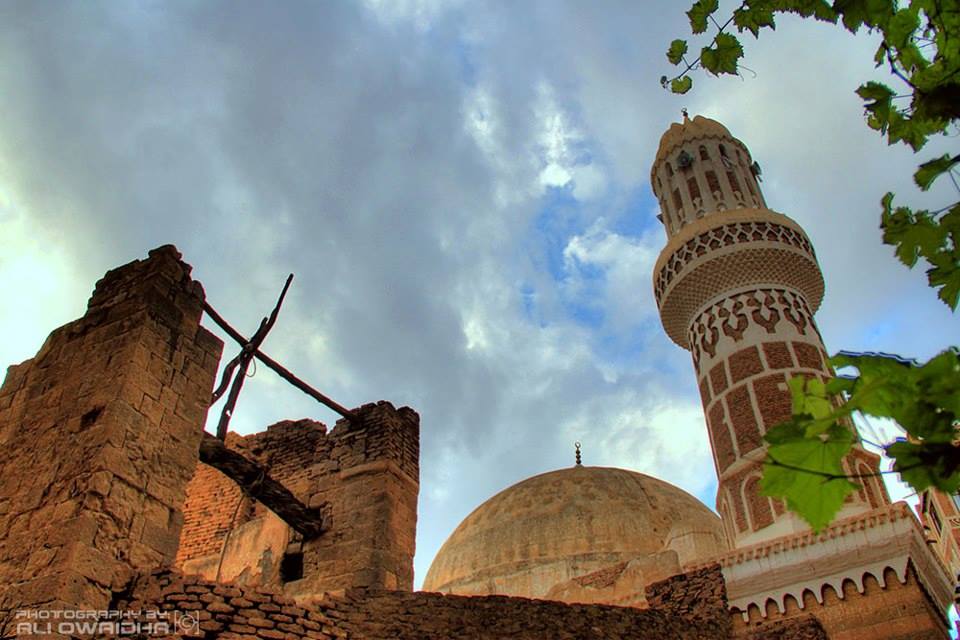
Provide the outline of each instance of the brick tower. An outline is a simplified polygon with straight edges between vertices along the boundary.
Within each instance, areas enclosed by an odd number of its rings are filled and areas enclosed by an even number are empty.
[[[691,120],[684,116],[684,122],[672,124],[661,140],[650,175],[668,240],[654,268],[654,289],[663,325],[670,338],[692,355],[719,481],[716,504],[732,551],[720,557],[732,608],[740,613],[745,626],[813,611],[834,638],[857,640],[868,627],[873,638],[900,638],[897,624],[921,633],[915,637],[945,637],[945,610],[953,589],[946,567],[928,550],[919,524],[905,503],[892,504],[878,476],[857,480],[863,487],[848,498],[835,522],[817,536],[779,501],[761,495],[759,484],[765,452],[763,433],[792,414],[787,379],[800,374],[825,379],[832,374],[814,317],[823,297],[824,281],[810,240],[795,221],[767,207],[757,179],[760,173],[746,146],[717,121],[698,116]],[[843,464],[850,475],[870,474],[878,469],[879,458],[856,445]]]

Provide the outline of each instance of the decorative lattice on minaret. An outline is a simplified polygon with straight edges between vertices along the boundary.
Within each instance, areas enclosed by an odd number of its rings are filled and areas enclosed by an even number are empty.
[[[690,121],[685,115],[683,124],[674,123],[662,138],[650,177],[668,239],[654,269],[654,289],[663,325],[671,339],[692,354],[719,481],[717,505],[732,545],[743,546],[798,530],[805,526],[778,501],[764,496],[759,491],[765,431],[791,415],[791,400],[785,381],[797,374],[826,378],[832,374],[814,317],[824,295],[824,282],[811,242],[799,225],[789,218],[767,208],[758,181],[759,170],[745,145],[718,122],[698,115]],[[859,481],[864,487],[850,498],[840,515],[857,513],[889,501],[881,482],[873,477]],[[875,472],[878,457],[857,447],[845,463],[850,475]]]

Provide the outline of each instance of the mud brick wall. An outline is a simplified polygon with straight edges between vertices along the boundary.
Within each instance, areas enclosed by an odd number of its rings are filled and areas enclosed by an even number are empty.
[[[311,604],[298,605],[274,589],[219,584],[165,571],[142,576],[128,592],[118,594],[113,607],[123,610],[160,609],[192,613],[208,638],[253,640],[257,638],[295,640],[301,638],[371,640],[448,640],[452,638],[542,640],[606,639],[641,638],[648,640],[721,640],[729,637],[729,627],[703,623],[727,617],[722,581],[717,592],[718,571],[687,581],[668,581],[660,585],[658,593],[664,604],[676,600],[689,604],[694,589],[706,589],[698,606],[682,614],[674,608],[646,609],[600,605],[580,605],[502,596],[455,596],[432,593],[353,588]],[[780,636],[787,640],[807,640],[807,636]],[[679,590],[672,597],[670,588]]]
[[[222,577],[244,584],[282,586],[286,592],[301,598],[357,586],[412,590],[419,472],[419,416],[409,408],[395,409],[388,401],[360,406],[353,421],[340,420],[329,434],[323,424],[309,420],[286,421],[270,426],[266,431],[242,437],[230,435],[226,444],[268,468],[269,474],[311,507],[323,509],[330,529],[317,539],[302,541],[303,579],[282,583],[279,568],[283,551],[257,544],[256,537],[264,538],[270,515],[263,506],[249,501],[231,480],[202,463],[190,483],[184,514],[185,524],[176,565],[186,573],[196,573],[212,580],[220,569]],[[287,529],[281,547],[299,538]],[[236,544],[245,535],[252,543]]]
[[[35,358],[9,368],[0,393],[0,626],[4,625],[11,612],[21,608],[94,608],[107,606],[113,589],[140,571],[173,561],[177,547],[185,489],[196,464],[198,448],[222,343],[199,325],[204,294],[201,286],[189,278],[190,268],[171,245],[150,252],[149,258],[111,270],[98,282],[83,317],[52,332]]]
[[[744,631],[741,635],[735,636],[740,640],[830,640],[819,621],[813,615],[804,615],[793,619],[783,620],[763,624],[756,628]]]
[[[219,553],[227,534],[230,530],[265,514],[265,507],[245,496],[237,484],[219,471],[200,462],[188,486],[188,495],[184,510],[184,525],[176,562],[179,567],[188,561]],[[308,495],[307,473],[314,460],[328,457],[330,448],[326,438],[326,427],[321,423],[311,420],[281,421],[270,426],[266,431],[246,436],[228,433],[225,445],[269,469],[271,477],[293,490],[300,489],[297,493],[301,499]]]

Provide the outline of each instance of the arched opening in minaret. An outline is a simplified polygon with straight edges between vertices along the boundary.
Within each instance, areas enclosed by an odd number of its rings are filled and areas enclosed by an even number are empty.
[[[691,203],[694,209],[695,218],[699,218],[703,216],[704,210],[702,198],[698,182],[696,176],[692,175],[687,180],[687,185]]]
[[[713,170],[706,170],[705,175],[708,189],[715,202],[715,206],[718,210],[726,208],[723,202],[722,192],[719,180],[716,174]]]
[[[744,206],[743,192],[740,186],[739,182],[733,169],[729,167],[726,173],[730,187],[735,199],[737,199],[740,206]]]
[[[710,160],[709,155],[707,149],[704,145],[700,145],[699,148],[699,153],[701,160]]]
[[[751,177],[747,177],[746,182],[747,189],[753,199],[756,206],[761,206],[760,202],[754,187],[753,180]]]

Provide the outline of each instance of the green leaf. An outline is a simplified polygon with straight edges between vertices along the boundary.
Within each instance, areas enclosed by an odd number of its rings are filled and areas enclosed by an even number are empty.
[[[738,61],[743,55],[743,49],[738,39],[733,35],[726,33],[718,34],[712,47],[704,47],[701,51],[701,63],[705,69],[716,75],[737,73]]]
[[[692,78],[687,75],[682,77],[673,79],[670,87],[672,92],[681,95],[686,93],[692,88]]]
[[[957,268],[957,261],[955,257],[953,260],[934,267],[927,272],[929,286],[938,290],[938,297],[953,310],[955,310],[960,300],[960,269]]]
[[[894,4],[888,0],[836,0],[833,7],[841,17],[844,25],[849,31],[856,33],[861,26],[873,27],[886,22],[895,10]]]
[[[894,357],[877,354],[839,354],[831,359],[831,363],[840,368],[855,367],[858,374],[845,406],[852,407],[868,415],[892,419],[904,427],[915,441],[929,443],[952,443],[957,436],[956,426],[960,417],[960,356],[955,349],[948,349],[922,365]]]
[[[835,22],[837,18],[837,14],[828,2],[821,0],[781,0],[776,3],[779,10],[792,12],[804,17],[812,17],[816,20],[830,22]]]
[[[884,243],[894,245],[896,255],[906,266],[913,267],[922,256],[931,267],[927,272],[929,286],[939,291],[937,296],[953,310],[960,301],[960,242],[960,203],[955,203],[947,213],[937,216],[925,210],[914,211],[906,207],[892,208],[893,194],[888,193],[883,199],[883,211],[881,217],[882,236]]]
[[[860,86],[856,92],[867,104],[863,105],[868,115],[868,126],[883,133],[887,132],[892,106],[892,99],[895,94],[892,89],[881,83],[872,81]]]
[[[670,47],[666,55],[671,64],[678,65],[682,60],[687,51],[687,42],[682,39],[676,39],[671,42]]]
[[[784,498],[789,509],[797,513],[807,521],[816,533],[828,525],[839,511],[847,495],[860,487],[846,478],[841,462],[852,446],[852,438],[848,432],[846,436],[836,440],[832,438],[796,438],[772,445],[768,448],[768,460],[761,482],[761,488],[765,495]]]
[[[881,225],[884,243],[894,245],[896,255],[907,267],[913,267],[921,255],[929,257],[936,255],[946,240],[943,231],[936,223],[927,211],[914,212],[905,206],[892,209],[893,194],[888,193],[882,200],[884,208],[881,218]]]
[[[713,14],[718,8],[718,0],[697,0],[687,13],[690,23],[692,32],[695,34],[703,33],[707,29],[709,16]]]
[[[824,526],[835,514],[854,485],[848,483],[841,463],[855,437],[846,419],[852,411],[892,419],[907,430],[910,439],[889,444],[886,448],[904,479],[918,490],[933,486],[952,493],[960,488],[960,448],[955,443],[960,416],[960,351],[952,347],[923,364],[884,354],[861,354],[841,352],[829,360],[834,367],[844,370],[854,369],[857,375],[849,378],[835,378],[824,384],[816,378],[793,377],[788,381],[794,406],[794,416],[788,421],[769,429],[764,437],[769,446],[763,486],[766,493],[787,498],[787,507],[800,514],[815,528]],[[817,404],[838,391],[844,391],[846,399],[823,418],[814,417]],[[950,219],[947,224],[960,230],[960,207],[958,203],[956,220]],[[892,194],[887,195],[884,206],[891,207]]]
[[[957,465],[960,460],[960,450],[952,443],[919,443],[899,440],[885,447],[887,455],[894,459],[894,468],[905,482],[918,491],[933,487],[951,494],[960,490],[960,472]]]
[[[926,162],[920,165],[918,169],[914,174],[914,182],[923,190],[928,190],[933,181],[938,177],[949,170],[960,161],[960,155],[952,157],[948,154],[944,154],[943,156]]]
[[[788,387],[791,393],[792,405],[792,412],[794,415],[805,413],[806,381],[806,377],[801,375],[792,377],[788,380]]]
[[[889,45],[898,49],[904,48],[910,45],[912,37],[920,26],[919,17],[916,10],[906,7],[899,10],[885,23],[884,34],[885,39]]]
[[[733,15],[734,23],[740,31],[748,30],[756,37],[758,37],[760,29],[764,27],[775,28],[774,12],[766,6],[758,4],[756,5],[745,4],[736,10]]]
[[[856,92],[859,96],[865,100],[873,100],[877,101],[886,100],[892,98],[895,94],[890,88],[883,84],[875,81],[870,81],[860,86]]]

